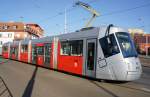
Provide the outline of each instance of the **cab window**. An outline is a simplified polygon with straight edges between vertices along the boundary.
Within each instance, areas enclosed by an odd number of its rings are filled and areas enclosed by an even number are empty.
[[[116,40],[114,34],[110,34],[109,36],[104,37],[99,40],[101,47],[105,57],[106,58],[117,54],[120,53]]]

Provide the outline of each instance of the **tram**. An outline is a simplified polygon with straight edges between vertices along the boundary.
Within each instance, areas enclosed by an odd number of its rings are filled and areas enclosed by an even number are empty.
[[[2,53],[4,58],[8,58],[37,65],[49,68],[67,72],[80,75],[94,78],[99,79],[113,80],[120,81],[130,81],[135,80],[140,78],[142,72],[142,68],[133,42],[127,30],[116,26],[111,25],[107,26],[93,27],[82,29],[80,30],[75,32],[64,34],[54,36],[44,37],[39,39],[27,40],[18,41],[10,43],[7,43],[3,45],[3,51]]]

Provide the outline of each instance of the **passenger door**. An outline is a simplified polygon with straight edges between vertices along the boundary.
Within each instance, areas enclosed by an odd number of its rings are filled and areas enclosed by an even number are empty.
[[[86,59],[86,71],[85,69],[86,73],[86,76],[93,77],[97,76],[96,75],[96,67],[95,69],[96,65],[96,49],[97,51],[96,46],[96,39],[89,39],[91,40],[87,40],[87,45],[86,52],[87,50]]]
[[[32,62],[33,64],[37,64],[37,50],[35,45],[33,45],[32,48]]]
[[[18,47],[19,46],[15,47],[15,59],[18,60]]]
[[[44,64],[44,44],[43,43],[41,44],[37,44],[37,65],[43,66]]]
[[[44,46],[44,63],[45,67],[50,67],[50,60],[51,48],[51,44],[50,43],[46,43]]]
[[[12,58],[13,51],[14,51],[13,47],[10,47],[10,56],[8,57]]]

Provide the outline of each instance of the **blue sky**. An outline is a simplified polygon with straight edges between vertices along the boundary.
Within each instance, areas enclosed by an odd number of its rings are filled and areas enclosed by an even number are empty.
[[[67,12],[67,26],[68,32],[71,32],[79,29],[83,27],[88,19],[92,16],[89,12],[78,6],[74,6],[74,3],[78,0],[1,0],[0,7],[0,21],[3,22],[14,21],[19,22],[17,21],[22,21],[26,23],[36,23],[40,25],[44,30],[45,32],[45,36],[54,35],[59,34],[64,32],[64,14],[60,14],[65,12],[65,8],[72,11]],[[95,19],[93,26],[97,26],[105,24],[115,24],[115,25],[127,28],[136,28],[138,27],[143,29],[147,32],[150,33],[150,0],[79,0],[88,3],[102,15]]]

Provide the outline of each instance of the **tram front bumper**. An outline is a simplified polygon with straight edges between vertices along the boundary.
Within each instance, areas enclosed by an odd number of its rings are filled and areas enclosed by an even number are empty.
[[[133,71],[128,71],[127,74],[126,80],[129,81],[137,80],[138,79],[141,77],[141,72]]]

